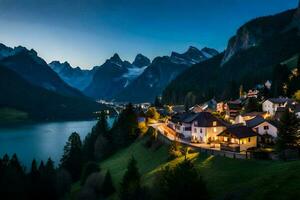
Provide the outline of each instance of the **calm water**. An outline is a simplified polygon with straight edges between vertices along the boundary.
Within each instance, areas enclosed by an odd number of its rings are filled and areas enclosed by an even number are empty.
[[[33,158],[39,160],[46,160],[49,156],[54,160],[56,165],[58,164],[63,152],[63,148],[68,138],[72,132],[78,132],[83,140],[86,135],[90,132],[92,127],[96,124],[96,120],[92,121],[82,121],[60,122],[54,122],[34,124],[20,125],[12,127],[6,128],[0,128],[0,155],[1,157],[6,153],[10,155],[16,153],[23,164],[27,167],[31,166],[31,162]],[[109,119],[109,124],[112,124],[113,119]]]

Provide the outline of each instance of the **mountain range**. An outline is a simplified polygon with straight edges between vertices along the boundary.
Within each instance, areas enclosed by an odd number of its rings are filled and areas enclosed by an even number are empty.
[[[79,97],[85,97],[81,92],[65,83],[58,75],[58,74],[53,71],[43,59],[38,56],[36,51],[32,50],[34,49],[29,50],[24,47],[18,46],[20,47],[11,48],[1,44],[0,47],[0,65],[9,69],[13,70],[26,80],[32,84],[63,95]]]
[[[191,65],[202,62],[217,55],[219,51],[213,50],[215,49],[203,48],[201,51],[194,47],[190,47],[185,53],[181,54],[174,52],[171,53],[171,56],[156,57],[140,76],[135,79],[131,84],[119,93],[116,97],[117,101],[143,102],[148,101],[153,102],[156,96],[160,95],[165,87],[182,72],[190,67]]]
[[[104,64],[98,67],[97,68],[91,82],[88,86],[84,91],[85,94],[95,99],[104,99],[109,100],[113,99],[115,95],[125,88],[137,77],[142,74],[146,67],[150,64],[150,60],[144,56],[140,54],[136,56],[135,60],[131,63],[127,61],[123,61],[118,54],[114,54],[111,58],[106,60]]]
[[[0,108],[13,108],[29,114],[30,119],[39,120],[70,119],[76,119],[91,118],[94,112],[104,109],[109,109],[109,108],[94,101],[87,97],[78,90],[70,86],[61,79],[57,73],[53,71],[43,59],[38,56],[34,50],[29,50],[21,46],[13,48],[0,44],[0,92],[1,96],[0,101]]]
[[[95,102],[96,99],[117,100],[137,102],[144,101],[152,101],[156,95],[159,95],[167,84],[185,69],[193,64],[203,61],[218,54],[216,50],[205,48],[201,51],[194,47],[190,47],[187,52],[180,54],[172,51],[171,56],[157,57],[151,62],[148,58],[141,54],[137,55],[132,63],[121,59],[118,54],[115,54],[102,65],[93,67],[91,70],[84,70],[79,67],[74,68],[67,62],[62,63],[58,61],[54,61],[48,64],[39,56],[35,50],[20,46],[13,48],[0,44],[0,76],[1,80],[0,87],[1,96],[0,101],[0,108],[13,108],[27,113],[33,119],[74,119],[92,116],[93,112],[103,109],[110,109],[105,106]]]
[[[217,55],[218,51],[207,47],[199,50],[195,47],[190,47],[187,51],[181,54],[173,51],[170,56],[157,57],[151,62],[149,58],[141,54],[137,55],[132,63],[121,59],[119,55],[115,54],[110,58],[105,61],[105,63],[100,66],[93,67],[92,70],[81,70],[79,67],[75,68],[71,67],[67,62],[63,63],[56,61],[50,63],[49,66],[66,82],[72,86],[82,91],[86,95],[92,98],[97,99],[113,100],[125,102],[132,102],[153,101],[156,96],[161,95],[162,91],[168,83],[176,77],[180,73],[192,65],[201,62]]]
[[[12,107],[28,113],[33,117],[47,119],[87,116],[100,109],[108,109],[103,105],[99,104],[94,101],[101,99],[120,102],[153,102],[156,96],[162,95],[162,99],[164,103],[180,104],[187,103],[191,104],[200,103],[211,98],[222,99],[234,98],[238,96],[238,89],[242,85],[244,89],[252,89],[255,85],[263,83],[268,80],[275,82],[273,75],[274,67],[286,60],[300,53],[300,6],[299,8],[286,11],[275,15],[257,18],[248,22],[239,28],[234,36],[230,39],[224,52],[220,53],[214,49],[206,47],[200,50],[195,47],[189,47],[187,51],[183,53],[172,52],[169,56],[158,56],[152,60],[141,54],[137,55],[133,62],[122,60],[119,55],[115,54],[101,65],[93,67],[89,70],[84,70],[79,67],[73,67],[67,62],[54,61],[48,64],[32,49],[30,50],[21,46],[13,48],[0,44],[0,90],[1,94],[0,107]]]

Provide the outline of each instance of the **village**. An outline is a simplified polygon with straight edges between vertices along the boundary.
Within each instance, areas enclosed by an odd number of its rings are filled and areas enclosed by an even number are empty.
[[[270,98],[265,98],[259,94],[259,90],[254,89],[240,95],[239,99],[228,101],[223,101],[217,102],[214,98],[202,104],[198,104],[188,108],[183,105],[163,105],[159,106],[148,103],[135,105],[147,114],[139,118],[139,122],[147,121],[148,126],[156,129],[161,136],[170,141],[175,141],[196,148],[214,153],[226,152],[227,153],[234,152],[234,155],[246,155],[246,159],[249,152],[266,152],[271,155],[275,150],[275,146],[280,124],[280,120],[285,111],[295,114],[300,119],[300,104],[293,99],[284,97]]]

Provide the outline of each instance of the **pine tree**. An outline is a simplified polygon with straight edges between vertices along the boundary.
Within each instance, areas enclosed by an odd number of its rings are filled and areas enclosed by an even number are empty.
[[[31,169],[29,173],[29,178],[31,183],[33,187],[37,184],[38,184],[39,178],[40,178],[40,174],[38,169],[36,160],[34,159],[32,162]]]
[[[288,81],[290,73],[290,72],[287,66],[279,64],[280,65],[275,66],[273,70],[272,90],[272,93],[274,97],[283,96],[287,95],[286,94],[286,90],[285,92],[284,86]]]
[[[84,141],[83,148],[83,153],[85,161],[85,162],[90,161],[94,161],[96,160],[95,153],[95,145],[98,137],[101,135],[107,139],[107,140],[111,140],[110,134],[109,133],[109,129],[107,121],[107,117],[105,113],[103,112],[101,112],[99,121],[97,123],[93,128],[91,133],[87,135]]]
[[[137,118],[137,114],[136,114],[132,104],[128,104],[126,107],[120,114],[112,129],[111,133],[113,140],[112,140],[114,148],[114,152],[115,151],[128,145],[132,143],[139,135],[138,122]]]
[[[81,179],[80,181],[81,185],[85,185],[84,184],[89,175],[91,175],[91,174],[96,172],[100,172],[100,168],[98,163],[90,161],[91,162],[86,163],[83,169],[82,176],[81,174]]]
[[[42,194],[42,198],[46,200],[50,200],[58,198],[57,197],[56,191],[55,180],[56,172],[54,166],[54,162],[49,158],[46,163],[43,170],[40,172],[41,176],[41,185],[39,189],[40,193]]]
[[[43,161],[41,161],[39,167],[39,173],[44,173],[45,169],[45,166]]]
[[[158,108],[162,107],[162,103],[160,98],[157,96],[155,98],[154,106]]]
[[[296,147],[298,146],[300,141],[299,132],[300,128],[299,123],[299,118],[298,120],[294,113],[292,113],[287,109],[282,116],[280,120],[279,130],[277,140],[277,149],[280,153],[281,152],[287,149],[291,149]]]
[[[174,200],[189,199],[204,199],[202,200],[208,199],[208,194],[207,189],[205,184],[194,165],[190,160],[185,159],[184,161],[180,163],[174,168],[167,167],[160,173],[156,179],[157,183],[156,187],[158,191],[156,191],[160,199],[170,199]]]
[[[10,158],[8,156],[3,159],[5,164],[4,163],[5,168],[2,177],[0,177],[0,193],[2,197],[8,197],[8,199],[21,199],[25,197],[26,195],[26,189],[27,189],[25,172],[24,169],[20,163],[16,154],[14,154],[9,161],[6,160]]]
[[[261,109],[261,107],[259,103],[257,98],[251,97],[252,98],[248,98],[248,101],[245,107],[245,111],[248,112],[260,111]]]
[[[82,149],[82,145],[80,137],[78,133],[75,132],[71,134],[64,148],[64,153],[62,158],[61,161],[60,167],[61,167],[69,171],[72,177],[73,182],[74,181],[76,181],[80,178],[83,162]]]
[[[112,149],[111,148],[111,143],[105,136],[101,134],[101,136],[100,134],[95,142],[95,146],[94,144],[95,151],[94,155],[96,160],[98,161],[102,160],[111,154]]]
[[[50,158],[48,158],[48,159],[45,166],[45,173],[46,173],[50,176],[54,176],[55,172],[54,161]]]
[[[112,181],[112,178],[109,170],[108,170],[105,176],[104,181],[102,187],[102,194],[105,196],[103,197],[107,197],[111,195],[116,191]]]
[[[140,182],[141,175],[140,174],[137,167],[137,161],[132,157],[129,162],[128,167],[127,165],[127,170],[124,175],[121,183],[120,194],[120,199],[123,200],[131,200],[136,199],[134,200],[142,199],[143,193],[142,195],[142,190]]]

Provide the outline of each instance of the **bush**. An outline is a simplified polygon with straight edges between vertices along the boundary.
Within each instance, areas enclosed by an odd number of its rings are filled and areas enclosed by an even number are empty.
[[[158,199],[170,199],[174,200],[189,199],[201,199],[205,200],[209,198],[207,189],[205,183],[192,162],[186,159],[173,168],[167,167],[162,170],[160,174],[157,175],[156,180],[157,184],[154,185],[157,189]]]
[[[155,107],[151,107],[147,110],[146,115],[147,117],[152,119],[157,120],[160,118],[160,115],[157,111]]]
[[[179,142],[177,141],[173,141],[171,145],[170,144],[169,153],[169,159],[174,159],[182,156],[183,155],[181,151],[181,146]]]
[[[86,180],[91,174],[96,172],[100,172],[100,168],[98,164],[99,163],[93,162],[88,162],[84,167],[81,177],[81,185],[84,185],[86,181]]]
[[[102,197],[101,190],[103,183],[104,179],[102,175],[99,173],[92,173],[86,180],[85,184],[84,185],[78,195],[78,199],[81,200],[96,200],[104,198]]]
[[[256,150],[258,151],[254,151],[252,152],[252,156],[254,159],[265,160],[269,160],[270,158],[270,152],[263,151],[261,150]]]

